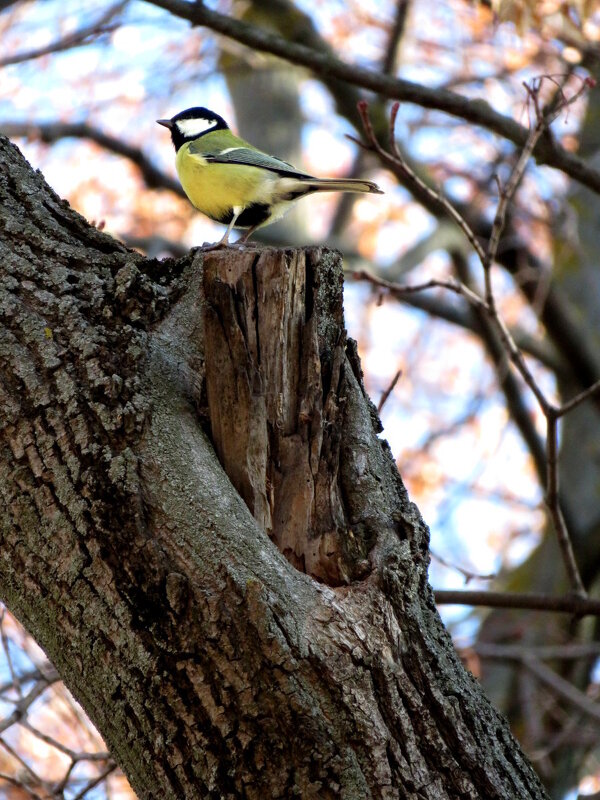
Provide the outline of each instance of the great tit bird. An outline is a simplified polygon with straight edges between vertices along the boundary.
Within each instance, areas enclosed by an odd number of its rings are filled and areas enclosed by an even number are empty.
[[[190,201],[198,210],[219,223],[228,224],[225,233],[218,246],[226,246],[233,227],[248,229],[241,241],[245,242],[254,231],[281,218],[295,200],[312,193],[322,191],[341,191],[383,194],[375,183],[358,179],[317,178],[299,171],[291,164],[266,154],[232,133],[222,117],[203,107],[193,107],[177,114],[170,119],[159,119],[158,123],[170,129],[176,153],[176,167],[181,184]]]

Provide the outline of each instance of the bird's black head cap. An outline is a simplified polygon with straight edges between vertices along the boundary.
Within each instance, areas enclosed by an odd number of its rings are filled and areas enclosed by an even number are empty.
[[[196,139],[212,131],[228,129],[228,125],[221,116],[203,107],[192,107],[177,114],[170,119],[157,120],[158,123],[170,129],[173,143],[176,151],[185,143]]]

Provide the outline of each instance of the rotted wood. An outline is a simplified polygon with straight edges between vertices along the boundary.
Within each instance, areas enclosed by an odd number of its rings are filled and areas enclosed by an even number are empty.
[[[212,440],[225,471],[257,520],[293,565],[332,586],[348,582],[354,569],[346,556],[348,538],[354,536],[346,516],[338,472],[344,413],[343,378],[346,340],[343,327],[341,274],[338,270],[334,283],[329,279],[328,258],[333,262],[337,257],[315,248],[307,250],[219,251],[206,255],[204,267],[206,381]]]

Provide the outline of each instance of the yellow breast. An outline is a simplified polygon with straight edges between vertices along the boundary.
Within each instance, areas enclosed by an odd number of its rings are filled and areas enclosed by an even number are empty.
[[[200,211],[213,219],[221,222],[233,208],[245,208],[254,203],[271,203],[273,196],[273,191],[276,181],[276,176],[266,170],[245,165],[215,164],[208,163],[200,154],[189,154],[189,144],[184,144],[177,152],[176,167],[181,184],[191,203]]]

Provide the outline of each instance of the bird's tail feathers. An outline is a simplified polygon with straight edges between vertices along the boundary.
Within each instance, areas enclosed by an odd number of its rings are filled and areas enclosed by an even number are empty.
[[[339,191],[383,194],[383,191],[373,182],[360,179],[312,178],[308,178],[298,182],[309,191]]]

